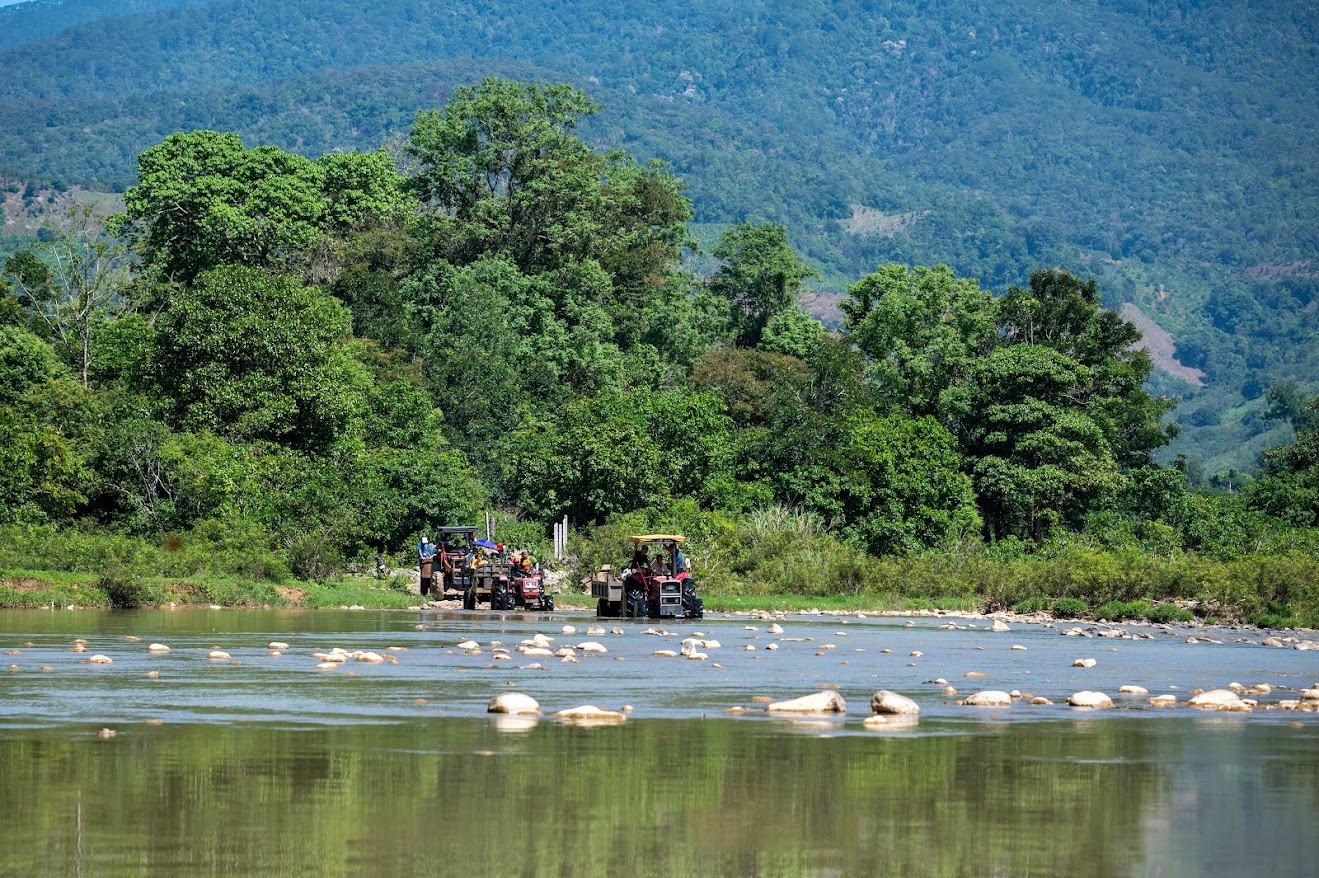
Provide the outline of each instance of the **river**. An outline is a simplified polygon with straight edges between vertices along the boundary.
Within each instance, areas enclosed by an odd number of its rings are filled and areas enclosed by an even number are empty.
[[[0,617],[0,792],[9,810],[0,851],[0,875],[784,875],[1313,875],[1319,850],[1319,714],[1260,710],[1248,715],[1151,708],[1146,697],[1118,695],[1124,683],[1186,698],[1192,689],[1267,683],[1279,690],[1259,700],[1273,703],[1319,681],[1319,652],[1265,648],[1251,632],[1144,628],[1153,639],[1069,638],[1038,624],[991,633],[982,619],[945,631],[946,620],[788,616],[774,635],[765,620],[716,619],[667,625],[672,635],[644,634],[651,624],[608,621],[623,634],[587,635],[591,617],[378,611],[184,610],[176,611],[4,611]],[[793,721],[768,715],[762,701],[808,694],[832,686],[848,701],[847,716]],[[922,706],[919,722],[875,732],[860,724],[877,689],[901,691]],[[572,662],[495,653],[537,633],[570,645],[595,640],[608,651]],[[547,715],[512,723],[484,713],[490,697],[510,690],[535,696]],[[621,726],[578,728],[549,715],[581,704],[631,710]],[[1021,690],[1055,704],[972,709],[955,701],[978,689]],[[313,651],[369,650],[397,661],[317,669]],[[720,642],[703,662],[653,655],[697,633]],[[1106,691],[1118,705],[1111,711],[1067,708],[1066,695],[1081,689]],[[280,657],[268,655],[272,640],[290,644]],[[480,653],[457,648],[469,638],[481,644]],[[1072,667],[1076,658],[1095,658],[1094,668]]]

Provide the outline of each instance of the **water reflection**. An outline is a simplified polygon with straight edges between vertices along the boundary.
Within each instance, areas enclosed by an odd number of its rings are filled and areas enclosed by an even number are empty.
[[[1311,874],[1319,822],[1319,718],[1307,714],[1207,715],[1188,710],[1079,712],[1063,707],[964,708],[929,680],[986,672],[985,688],[1022,688],[1060,701],[1079,688],[1220,686],[1235,678],[1290,686],[1315,679],[1313,653],[1230,646],[1201,649],[1176,640],[1123,642],[1094,669],[1073,669],[1076,641],[1037,629],[1002,636],[882,622],[848,625],[849,664],[816,650],[813,641],[836,640],[838,623],[793,620],[778,652],[738,649],[761,635],[734,621],[701,623],[725,644],[718,663],[656,658],[653,650],[677,644],[633,628],[606,638],[609,654],[531,672],[454,648],[465,637],[514,644],[540,630],[555,635],[564,620],[375,613],[185,612],[0,614],[15,670],[0,676],[0,795],[10,808],[0,852],[0,876],[69,875],[629,875],[1166,875]],[[585,703],[638,708],[623,725],[575,728],[551,716],[486,718],[484,709],[493,692],[533,693],[547,713]],[[836,685],[851,705],[846,718],[767,717],[762,703]],[[917,724],[895,717],[877,731],[861,727],[870,694],[881,687],[907,692],[922,705]],[[382,651],[402,645],[398,663],[315,671],[311,652],[335,646]],[[116,661],[100,668],[67,651],[75,636]],[[225,647],[239,664],[206,660],[212,646]],[[266,655],[271,639],[293,644],[282,658]],[[166,657],[146,653],[152,639],[174,647]],[[112,741],[95,738],[102,724],[119,730]]]
[[[1311,861],[1296,845],[1312,845],[1319,768],[1313,731],[1269,725],[1206,728],[1188,720],[1007,724],[987,735],[972,726],[947,726],[919,736],[849,735],[826,738],[783,732],[777,724],[723,720],[650,720],[588,730],[532,717],[280,729],[246,724],[130,727],[102,742],[87,731],[0,738],[0,796],[12,804],[0,864],[3,875],[74,874],[116,875],[245,874],[381,875],[386,874],[648,875],[697,874],[780,875],[1177,874],[1176,863],[1194,862],[1197,873],[1233,874],[1267,840],[1273,875]],[[1186,854],[1196,844],[1210,846],[1213,857]]]

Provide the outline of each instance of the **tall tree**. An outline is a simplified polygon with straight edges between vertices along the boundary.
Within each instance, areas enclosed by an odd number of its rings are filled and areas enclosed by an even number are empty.
[[[933,415],[958,438],[966,469],[972,477],[986,532],[992,537],[1020,536],[1041,539],[1057,524],[1079,526],[1084,514],[1123,487],[1126,471],[1151,466],[1151,452],[1170,440],[1176,428],[1161,421],[1173,402],[1154,398],[1142,387],[1152,368],[1148,355],[1131,347],[1140,335],[1133,325],[1101,307],[1095,285],[1057,270],[1032,273],[1029,289],[1013,288],[998,301],[944,267],[928,269],[887,266],[854,285],[844,306],[849,336],[869,358],[868,374],[887,404],[912,415]]]
[[[31,250],[23,250],[6,260],[3,272],[11,278],[20,304],[25,306],[35,322],[55,343],[75,369],[82,384],[87,386],[92,368],[93,338],[99,329],[126,309],[125,295],[130,279],[131,256],[125,243],[111,236],[105,229],[105,217],[88,205],[66,209],[45,228],[49,235]]]
[[[172,402],[175,424],[189,431],[206,430],[238,440],[266,439],[304,448],[322,447],[353,428],[362,414],[364,390],[370,378],[347,344],[350,337],[349,314],[338,301],[288,276],[273,276],[253,267],[225,266],[208,271],[176,292],[157,322],[150,372],[155,387]]]
[[[237,134],[210,131],[170,134],[163,142],[144,151],[138,161],[139,182],[125,192],[126,230],[138,253],[167,280],[186,283],[207,269],[231,262],[275,270],[304,266],[327,232],[338,232],[401,207],[399,181],[385,153],[328,155],[316,162],[269,145],[246,149]]]
[[[755,224],[744,222],[730,227],[723,232],[712,254],[724,261],[709,280],[709,288],[715,294],[728,302],[733,318],[738,345],[753,348],[760,342],[767,323],[777,314],[795,306],[796,298],[805,288],[806,279],[818,276],[818,272],[801,262],[788,241],[785,227],[772,223]]]
[[[1253,508],[1283,519],[1297,526],[1319,527],[1319,396],[1293,400],[1295,410],[1293,422],[1305,425],[1298,428],[1294,441],[1265,451],[1261,456],[1262,470],[1261,477],[1246,488],[1247,503]]]

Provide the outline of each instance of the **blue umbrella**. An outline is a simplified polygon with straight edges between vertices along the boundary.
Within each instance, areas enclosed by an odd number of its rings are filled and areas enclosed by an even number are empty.
[[[485,539],[475,541],[474,545],[480,547],[490,549],[496,549],[497,545],[495,542]]]

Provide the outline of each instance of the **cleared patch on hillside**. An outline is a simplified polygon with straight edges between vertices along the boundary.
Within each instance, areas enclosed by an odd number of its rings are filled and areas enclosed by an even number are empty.
[[[1176,345],[1172,336],[1143,312],[1140,308],[1133,303],[1128,302],[1123,305],[1120,311],[1122,317],[1136,325],[1143,336],[1133,347],[1147,350],[1156,368],[1172,376],[1197,387],[1203,386],[1205,374],[1202,370],[1182,364],[1176,357]]]
[[[841,326],[843,319],[843,314],[839,306],[847,297],[846,292],[814,291],[801,294],[797,300],[798,304],[810,315],[821,321],[827,328],[836,329]]]
[[[51,189],[30,190],[28,184],[0,179],[0,186],[4,187],[0,192],[0,235],[33,236],[48,220],[51,215],[59,213],[75,205],[93,204],[100,214],[107,215],[124,209],[122,195],[89,191],[76,186],[62,192]]]
[[[1312,277],[1319,274],[1319,265],[1313,259],[1302,259],[1283,263],[1263,263],[1246,270],[1246,274],[1255,280],[1268,281],[1290,276]]]
[[[875,234],[891,238],[903,231],[923,216],[925,212],[912,212],[900,214],[888,214],[877,209],[858,204],[851,204],[852,216],[846,219],[838,220],[840,227],[849,234]]]

